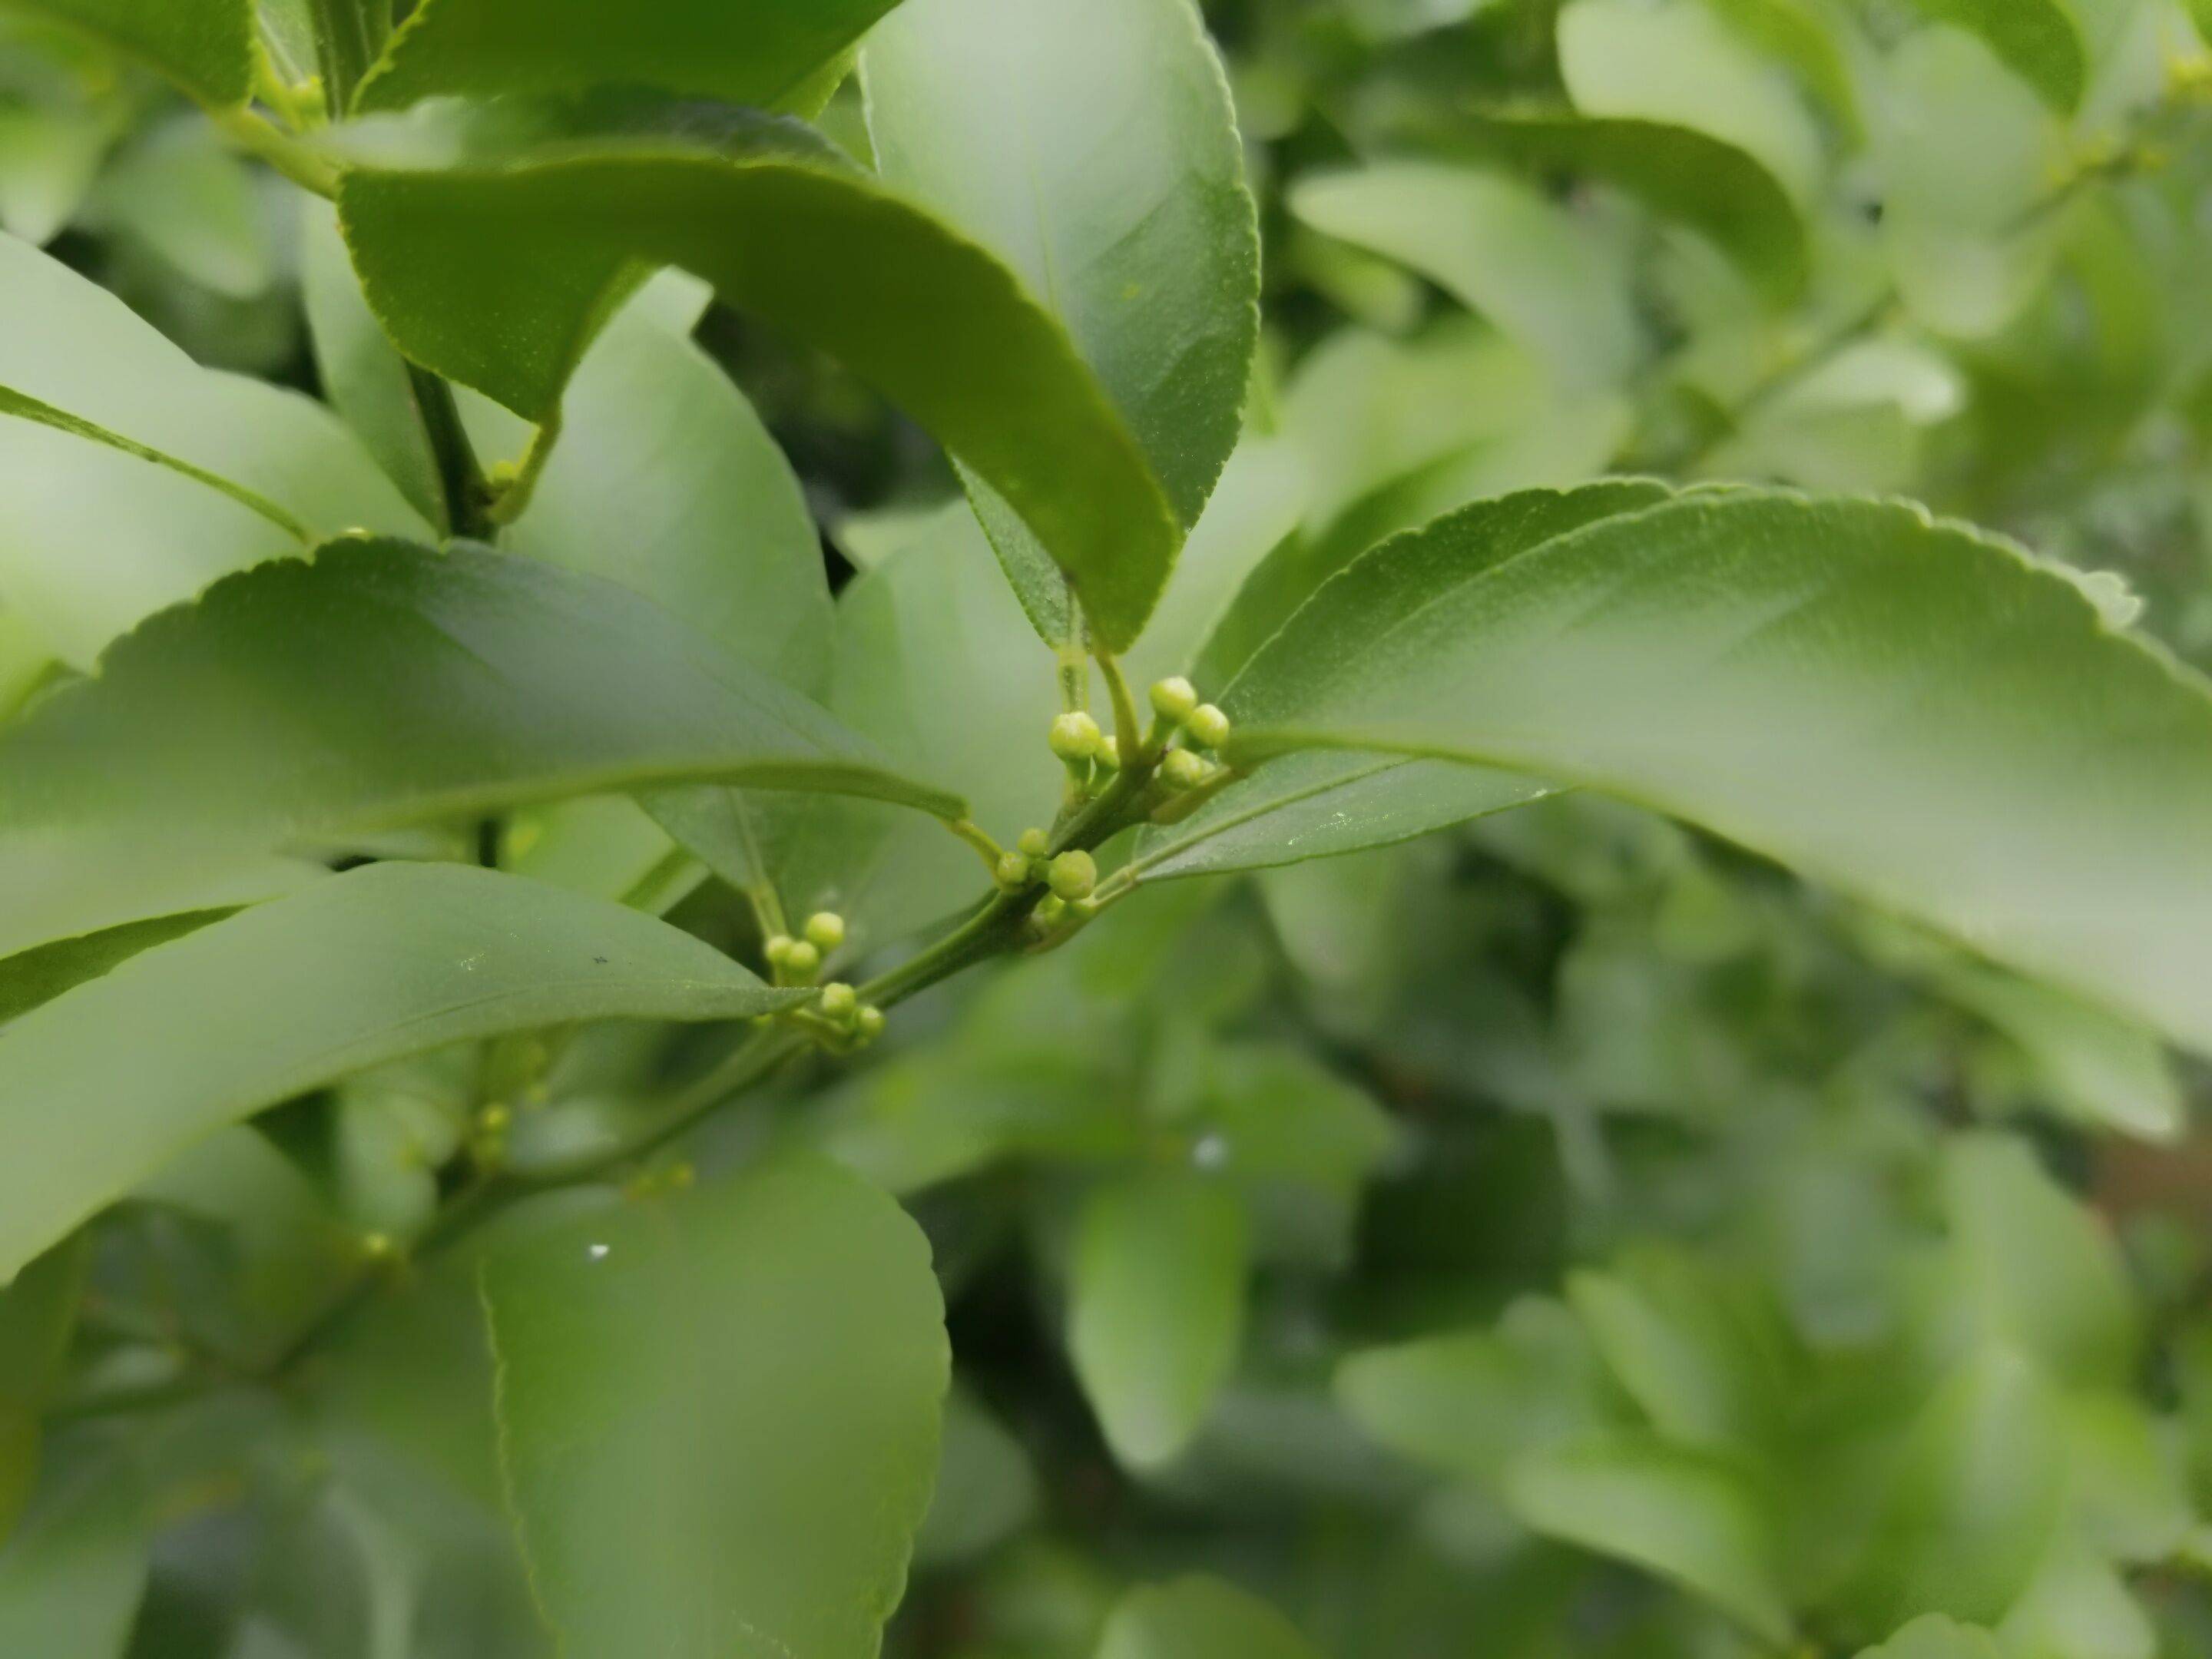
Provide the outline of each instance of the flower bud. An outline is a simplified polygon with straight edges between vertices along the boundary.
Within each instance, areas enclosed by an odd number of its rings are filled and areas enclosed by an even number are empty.
[[[1188,679],[1178,676],[1158,681],[1150,688],[1150,699],[1154,710],[1164,719],[1178,725],[1187,720],[1198,706],[1197,692]]]
[[[881,1036],[885,1027],[886,1018],[882,1009],[871,1006],[858,1008],[854,1018],[854,1028],[857,1036],[864,1042],[872,1041]]]
[[[1033,860],[1043,859],[1050,854],[1050,838],[1045,830],[1040,828],[1031,827],[1022,831],[1018,842],[1018,849],[1022,854]]]
[[[1231,730],[1230,720],[1217,706],[1204,703],[1194,710],[1184,724],[1193,741],[1207,749],[1218,750],[1227,742]]]
[[[1167,787],[1178,792],[1188,791],[1206,781],[1212,769],[1203,758],[1192,750],[1179,749],[1170,752],[1162,763],[1159,775]]]
[[[1063,900],[1077,900],[1088,896],[1097,885],[1097,873],[1095,861],[1089,853],[1072,849],[1060,854],[1054,860],[1048,874],[1048,881],[1054,895]]]
[[[847,928],[843,917],[835,913],[823,911],[816,913],[806,921],[804,930],[805,938],[825,955],[836,950],[845,942]]]
[[[1095,720],[1087,714],[1078,711],[1063,714],[1055,720],[1050,730],[1049,744],[1054,755],[1067,763],[1090,759],[1098,751],[1103,736]]]
[[[832,982],[823,987],[819,998],[819,1011],[826,1018],[842,1024],[854,1017],[858,1008],[857,995],[852,985],[842,982]]]
[[[1003,892],[1018,892],[1030,884],[1032,872],[1031,860],[1021,853],[1006,853],[998,860],[994,872],[994,883]]]
[[[763,954],[768,963],[778,966],[784,965],[796,941],[787,935],[778,933],[767,938],[763,946]]]
[[[817,947],[806,940],[797,940],[791,943],[779,964],[793,980],[802,982],[810,981],[821,966],[821,955]]]

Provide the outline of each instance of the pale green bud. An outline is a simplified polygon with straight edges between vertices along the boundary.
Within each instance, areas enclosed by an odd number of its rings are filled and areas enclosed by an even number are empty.
[[[821,964],[821,954],[817,947],[806,940],[792,941],[779,964],[793,980],[803,981],[810,980],[818,970]]]
[[[1065,762],[1076,762],[1089,759],[1097,753],[1103,740],[1103,732],[1094,719],[1087,714],[1078,711],[1060,714],[1052,725],[1048,742],[1054,754]]]
[[[1180,792],[1193,789],[1206,782],[1212,769],[1202,757],[1192,750],[1179,749],[1170,753],[1162,763],[1159,776],[1170,788]]]
[[[1045,830],[1040,828],[1031,827],[1022,831],[1018,842],[1018,850],[1031,860],[1039,860],[1048,857],[1050,852],[1050,838]]]
[[[1189,679],[1178,676],[1158,681],[1150,688],[1150,700],[1154,709],[1162,718],[1176,724],[1181,724],[1188,720],[1198,706],[1198,696]]]
[[[1204,703],[1194,710],[1184,724],[1192,739],[1203,747],[1218,750],[1227,742],[1231,730],[1230,720],[1217,706]]]
[[[1032,869],[1030,860],[1020,853],[1006,853],[998,860],[994,872],[994,882],[1002,891],[1015,892],[1027,886],[1031,879]]]
[[[763,953],[767,961],[780,967],[785,963],[796,941],[788,935],[778,933],[767,938],[763,946]]]
[[[881,1036],[886,1025],[886,1018],[882,1009],[872,1006],[859,1007],[854,1017],[854,1027],[857,1036],[863,1041],[872,1041]]]
[[[1048,874],[1048,881],[1054,895],[1063,900],[1077,900],[1088,896],[1097,885],[1097,873],[1095,861],[1089,853],[1072,849],[1060,854],[1054,860]]]
[[[816,913],[806,921],[804,930],[805,938],[825,955],[838,949],[844,943],[847,934],[847,926],[842,917],[836,913],[823,911]]]
[[[823,987],[819,998],[819,1011],[828,1019],[842,1024],[852,1018],[858,1010],[857,994],[852,985],[843,982],[832,982]]]

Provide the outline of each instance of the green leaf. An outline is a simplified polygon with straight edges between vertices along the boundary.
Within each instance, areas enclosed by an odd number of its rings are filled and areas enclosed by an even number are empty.
[[[2087,51],[2078,25],[2062,0],[1911,0],[1917,9],[1929,18],[1978,34],[1993,52],[2055,109],[2069,115],[2079,106],[2088,80]]]
[[[2054,1376],[2072,1386],[2124,1387],[2135,1374],[2142,1334],[2136,1297],[2118,1249],[2103,1221],[2044,1172],[2029,1145],[2010,1137],[1987,1133],[1960,1136],[1949,1144],[1942,1167],[1944,1194],[1966,1305],[1987,1340],[2014,1345],[2044,1363]]]
[[[1237,727],[1231,747],[1245,764],[1300,745],[1454,757],[1596,787],[1678,815],[1946,931],[1991,957],[2041,973],[2200,1046],[2212,1046],[2212,1008],[2198,995],[2212,925],[2184,896],[2212,891],[2212,849],[2188,827],[2212,814],[2212,702],[2197,677],[2110,626],[2063,570],[1909,507],[1747,492],[1701,493],[1596,524],[1499,562],[1485,510],[1471,509],[1375,550],[1328,583],[1259,654],[1219,701]]]
[[[367,1066],[450,1042],[572,1021],[619,1017],[705,1020],[758,1016],[793,1000],[702,944],[636,913],[467,866],[381,865],[335,878],[145,952],[0,1030],[0,1279],[216,1128]]]
[[[114,135],[109,119],[93,112],[28,106],[0,108],[0,230],[42,247],[72,223],[97,177],[100,162]]]
[[[2161,1141],[2175,1139],[2184,1129],[2187,1106],[2163,1046],[2142,1028],[2045,985],[1973,964],[1961,964],[1940,978],[1943,994],[1980,1015],[2020,1047],[2055,1105],[2087,1126]]]
[[[1940,1614],[1929,1614],[1915,1620],[1879,1646],[1863,1650],[1857,1659],[2000,1659],[2001,1651],[1987,1631],[1976,1626],[1961,1625]]]
[[[0,1292],[0,1543],[4,1543],[32,1497],[38,1474],[41,1413],[58,1380],[75,1330],[88,1261],[83,1240],[66,1241],[33,1262]]]
[[[1497,156],[1522,167],[1583,175],[1609,185],[1705,236],[1735,263],[1771,302],[1785,304],[1802,291],[1809,260],[1805,227],[1788,192],[1759,161],[1733,145],[1690,128],[1648,120],[1503,112],[1462,118],[1447,129],[1449,138],[1480,154]]]
[[[148,1538],[137,1504],[105,1481],[89,1478],[52,1494],[0,1551],[0,1652],[67,1659],[120,1659],[129,1642],[148,1574]]]
[[[13,950],[198,905],[209,881],[290,841],[337,843],[373,832],[452,820],[568,796],[723,778],[772,788],[847,791],[957,817],[960,801],[889,774],[867,746],[813,704],[749,672],[708,641],[623,589],[532,562],[461,546],[441,555],[395,543],[347,543],[229,578],[194,605],[154,619],[109,652],[99,675],[53,696],[0,738],[0,948]]]
[[[221,576],[267,559],[302,551],[302,541],[359,529],[415,535],[423,525],[328,411],[277,387],[200,368],[113,296],[26,244],[0,236],[0,301],[15,324],[0,335],[0,386],[9,389],[0,420],[0,597],[72,665],[86,667],[109,641],[156,610],[187,598]]]
[[[1339,1364],[1334,1388],[1341,1407],[1365,1432],[1394,1451],[1487,1486],[1498,1482],[1516,1457],[1581,1439],[1614,1425],[1620,1416],[1583,1327],[1559,1302],[1531,1297],[1515,1303],[1494,1328],[1433,1337],[1353,1355]]]
[[[1078,1220],[1070,1281],[1069,1346],[1076,1370],[1116,1456],[1134,1468],[1149,1468],[1171,1462],[1194,1435],[1237,1359],[1243,1332],[1248,1240],[1243,1211],[1231,1190],[1193,1173],[1165,1170],[1131,1176],[1102,1187],[1089,1198]]]
[[[425,0],[395,34],[356,96],[362,112],[391,111],[434,96],[576,91],[603,85],[635,86],[764,107],[790,107],[811,80],[841,57],[896,0],[668,0],[624,15],[614,28],[601,0]]]
[[[252,0],[5,0],[5,9],[58,23],[138,58],[204,102],[218,106],[243,104],[252,82]]]
[[[2055,1394],[2027,1360],[2004,1349],[1984,1349],[1960,1364],[1924,1407],[1898,1453],[1897,1472],[1880,1521],[1849,1587],[1849,1603],[1875,1629],[1890,1628],[1917,1613],[1931,1611],[1985,1624],[2001,1617],[2029,1582],[2059,1522],[2065,1487],[2065,1426]]]
[[[482,391],[532,421],[550,417],[599,320],[638,268],[675,264],[708,279],[724,300],[823,349],[905,409],[1011,505],[1073,580],[1104,644],[1117,647],[1133,640],[1157,598],[1181,538],[1174,514],[1136,442],[1060,325],[995,258],[872,179],[803,129],[727,114],[713,143],[670,131],[676,118],[658,108],[612,128],[592,112],[550,114],[562,141],[550,148],[493,143],[461,164],[429,170],[365,165],[347,173],[339,196],[342,222],[373,307],[410,358]]]
[[[1327,234],[1397,259],[1426,276],[1544,359],[1565,384],[1577,388],[1616,385],[1633,369],[1643,351],[1625,260],[1595,230],[1526,183],[1501,173],[1444,162],[1404,160],[1302,179],[1289,197],[1299,220]]]
[[[1559,13],[1557,37],[1561,73],[1573,105],[1589,116],[1645,120],[1702,131],[1757,159],[1796,201],[1809,204],[1819,198],[1826,165],[1820,130],[1795,88],[1736,27],[1705,0],[1570,0]]]
[[[1038,1505],[1038,1482],[1022,1444],[964,1389],[956,1385],[948,1397],[943,1427],[943,1451],[930,1505],[915,1544],[917,1566],[946,1566],[969,1564],[986,1554],[1028,1521]]]
[[[804,1654],[813,1659],[872,1659],[902,1591],[912,1540],[928,1504],[949,1366],[940,1298],[923,1235],[889,1199],[832,1165],[793,1158],[665,1200],[587,1213],[486,1261],[483,1281],[498,1368],[501,1459],[538,1594],[568,1653],[580,1659],[646,1652],[674,1659]]]
[[[0,960],[0,1024],[15,1018],[87,980],[98,977],[144,950],[196,931],[235,912],[236,906],[189,910],[123,925],[86,936],[58,941]]]
[[[1318,1652],[1278,1611],[1245,1592],[1214,1578],[1193,1576],[1129,1591],[1115,1608],[1099,1644],[1096,1659],[1321,1659]]]
[[[861,62],[871,138],[882,176],[1001,258],[1061,321],[1138,441],[1182,524],[1195,524],[1237,441],[1258,335],[1259,240],[1226,82],[1191,0],[907,0],[870,35]],[[985,488],[978,507],[1035,623],[1049,641],[1067,637],[1027,531]]]
[[[1140,879],[1157,880],[1261,868],[1352,853],[1402,842],[1486,814],[1522,805],[1551,793],[1551,787],[1534,778],[1484,769],[1382,756],[1312,751],[1271,761],[1176,823],[1146,827],[1140,836],[1133,863]]]
[[[1632,1253],[1612,1273],[1578,1272],[1569,1279],[1569,1299],[1611,1370],[1662,1435],[1686,1444],[1754,1454],[1779,1446],[1791,1399],[1789,1333],[1779,1312],[1753,1284],[1729,1279],[1692,1257],[1656,1246]]]
[[[1735,1463],[1644,1436],[1625,1434],[1533,1451],[1516,1462],[1507,1474],[1508,1504],[1524,1524],[1546,1535],[1635,1564],[1675,1582],[1730,1614],[1757,1636],[1778,1645],[1790,1640],[1792,1625],[1772,1556],[1775,1522],[1767,1505]]]
[[[1316,751],[1272,759],[1178,823],[1148,827],[1139,837],[1133,861],[1141,878],[1154,880],[1276,866],[1389,845],[1482,815],[1527,803],[1551,793],[1552,786],[1529,776],[1476,768],[1455,768],[1396,757]],[[1621,479],[1566,492],[1541,490],[1516,493],[1468,508],[1495,558],[1502,560],[1599,519],[1664,500],[1662,485]],[[1287,617],[1300,596],[1288,580],[1246,585],[1216,627],[1214,638],[1257,635],[1276,617]]]

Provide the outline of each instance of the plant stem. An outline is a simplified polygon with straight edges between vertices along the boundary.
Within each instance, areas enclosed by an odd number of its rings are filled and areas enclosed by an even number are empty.
[[[337,169],[313,149],[282,131],[251,108],[237,107],[209,112],[217,129],[242,149],[268,163],[284,177],[314,194],[328,199],[336,194]]]
[[[448,528],[455,537],[489,540],[498,530],[489,514],[492,493],[463,426],[452,386],[438,375],[410,362],[406,369],[416,408],[435,460]]]

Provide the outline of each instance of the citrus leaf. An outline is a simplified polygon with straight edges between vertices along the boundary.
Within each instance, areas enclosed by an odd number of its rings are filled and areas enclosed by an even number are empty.
[[[291,392],[200,368],[112,295],[27,244],[0,235],[0,301],[12,323],[0,336],[0,386],[9,389],[0,422],[0,595],[64,659],[84,668],[116,635],[223,575],[268,558],[300,553],[305,541],[358,530],[419,535],[424,525],[331,413]]]
[[[816,706],[757,674],[657,608],[609,583],[466,546],[441,555],[399,543],[337,543],[310,561],[277,562],[221,582],[195,604],[155,617],[110,651],[96,677],[57,692],[0,737],[0,951],[15,950],[196,906],[209,881],[296,840],[343,844],[347,837],[465,817],[568,796],[725,779],[762,787],[846,791],[957,817],[962,802],[890,773],[868,746]]]
[[[1702,234],[1732,260],[1770,301],[1784,304],[1802,292],[1808,276],[1806,229],[1789,194],[1761,162],[1732,144],[1686,127],[1655,121],[1558,114],[1501,112],[1462,118],[1449,129],[1451,138],[1475,153],[1500,158],[1525,167],[1566,172],[1597,179],[1642,201],[1649,209]]]
[[[701,942],[640,914],[468,866],[368,866],[156,947],[33,1011],[0,1032],[0,1279],[216,1128],[358,1070],[440,1045],[578,1020],[619,1018],[708,1020],[755,1017],[793,1001]]]
[[[860,59],[871,135],[880,173],[1007,263],[1061,322],[1134,435],[1183,525],[1195,523],[1236,444],[1258,334],[1259,236],[1225,78],[1190,0],[907,0],[872,33]],[[1055,642],[1068,636],[1033,538],[984,485],[978,508],[1040,632]]]
[[[1708,1454],[1677,1447],[1650,1437],[1625,1434],[1534,1451],[1517,1461],[1506,1475],[1508,1504],[1523,1522],[1541,1534],[1631,1562],[1675,1581],[1740,1620],[1750,1631],[1778,1646],[1789,1639],[1792,1624],[1771,1554],[1774,1523],[1765,1505],[1735,1464]]]
[[[1812,500],[1768,492],[1704,492],[1594,525],[1499,562],[1478,508],[1375,549],[1329,582],[1256,657],[1220,701],[1237,725],[1231,749],[1247,763],[1299,745],[1453,757],[1602,789],[1680,816],[1948,932],[1991,957],[2040,973],[2201,1047],[2212,1047],[2206,941],[2212,939],[2212,851],[2197,827],[2212,820],[2212,699],[2195,676],[2108,625],[2076,583],[2014,548],[1899,504]]]
[[[636,86],[763,107],[787,107],[815,76],[839,58],[896,0],[678,0],[637,9],[612,27],[602,0],[424,0],[392,38],[356,94],[356,108],[364,112],[398,110],[427,97],[571,91],[602,85]]]
[[[477,389],[533,422],[549,419],[599,320],[638,268],[675,264],[711,281],[723,299],[826,350],[908,411],[1013,508],[1073,580],[1103,643],[1120,647],[1135,637],[1165,580],[1181,532],[1138,445],[1058,322],[997,258],[850,165],[805,129],[727,112],[676,115],[658,107],[612,125],[602,109],[537,111],[526,118],[553,146],[490,143],[463,164],[424,170],[386,165],[354,167],[340,186],[341,220],[372,307],[410,358]]]
[[[819,1159],[793,1158],[666,1200],[585,1215],[488,1260],[482,1275],[498,1372],[501,1462],[540,1602],[575,1659],[647,1652],[673,1659],[874,1658],[882,1626],[899,1601],[912,1542],[929,1504],[950,1367],[941,1302],[923,1235],[888,1197]]]
[[[2060,112],[2071,113],[2079,106],[2088,80],[2087,51],[2077,22],[2060,0],[1911,0],[1926,16],[1978,35],[1999,58]]]
[[[1133,1467],[1150,1468],[1171,1461],[1195,1433],[1237,1358],[1241,1340],[1249,1240],[1243,1210],[1230,1189],[1188,1172],[1165,1171],[1129,1177],[1102,1188],[1089,1199],[1079,1218],[1072,1270],[1069,1344],[1076,1370],[1117,1455]]]
[[[1115,1607],[1101,1639],[1096,1659],[1321,1659],[1318,1652],[1279,1612],[1250,1595],[1218,1579],[1191,1575],[1161,1585],[1141,1587],[1127,1593]]]
[[[1863,1650],[1856,1659],[2000,1659],[2001,1650],[1986,1629],[1961,1625],[1938,1613],[1918,1617],[1880,1645]]]
[[[167,76],[196,98],[216,106],[244,104],[252,82],[252,0],[5,0],[0,7],[58,23],[120,50]]]

